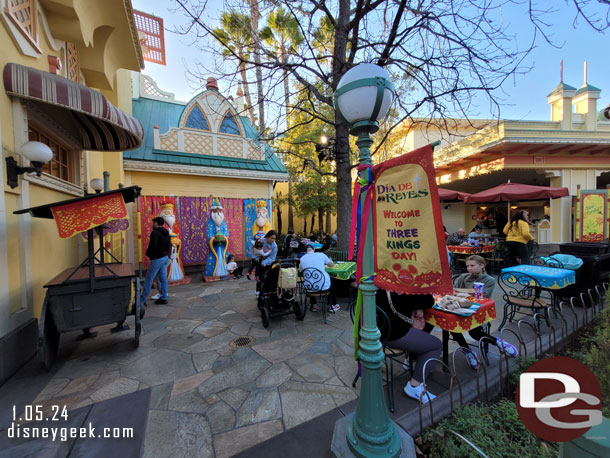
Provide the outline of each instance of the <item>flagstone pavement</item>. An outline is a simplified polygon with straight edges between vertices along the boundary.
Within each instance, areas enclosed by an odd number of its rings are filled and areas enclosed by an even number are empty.
[[[254,294],[255,282],[244,279],[205,284],[194,275],[192,284],[170,287],[169,305],[156,305],[149,299],[139,348],[134,349],[133,318],[129,317],[130,330],[112,334],[109,326],[97,328],[97,338],[77,341],[78,332],[62,334],[58,361],[43,388],[36,394],[33,402],[45,406],[64,405],[71,410],[150,388],[150,400],[144,446],[144,457],[192,456],[225,458],[233,455],[357,398],[359,385],[354,389],[351,385],[356,369],[353,354],[352,324],[344,301],[340,312],[328,315],[328,324],[323,324],[321,314],[308,311],[304,321],[298,322],[293,314],[273,320],[266,330],[262,325]],[[229,343],[239,336],[252,336],[255,342],[247,348],[235,348]]]

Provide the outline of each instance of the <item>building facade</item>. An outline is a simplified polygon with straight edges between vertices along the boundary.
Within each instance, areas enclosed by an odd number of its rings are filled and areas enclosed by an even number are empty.
[[[530,210],[530,218],[539,221],[545,229],[545,243],[559,243],[573,240],[572,207],[578,184],[583,189],[605,189],[610,182],[610,111],[607,107],[599,111],[596,105],[602,91],[586,82],[578,89],[562,82],[546,97],[551,111],[550,121],[533,121],[445,120],[441,122],[418,122],[404,125],[405,150],[410,150],[441,139],[441,143],[434,152],[438,186],[471,193],[475,193],[509,181],[526,184],[568,187],[570,197],[534,202],[522,202],[470,205],[459,203],[444,204],[443,220],[450,233],[461,226],[468,230],[493,210],[508,219],[510,211],[523,208]]]
[[[0,201],[0,380],[5,380],[36,352],[37,323],[45,293],[44,284],[63,269],[79,264],[79,242],[76,237],[60,240],[53,220],[34,219],[27,215],[13,215],[16,210],[82,196],[92,178],[102,178],[103,170],[111,173],[111,189],[124,181],[121,150],[139,146],[143,133],[140,124],[129,116],[131,102],[130,71],[141,71],[143,60],[130,2],[121,0],[98,2],[46,0],[0,0],[0,41],[3,47],[0,63],[3,70],[4,91],[0,91],[0,136],[2,147],[0,170],[4,185]],[[43,142],[53,151],[53,157],[43,168],[40,176],[30,173],[19,175],[16,188],[7,183],[7,170],[12,159],[20,166],[29,166],[28,161],[20,154],[22,146],[29,141]]]

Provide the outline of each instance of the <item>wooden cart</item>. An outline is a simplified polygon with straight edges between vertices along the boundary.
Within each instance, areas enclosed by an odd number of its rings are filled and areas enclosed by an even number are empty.
[[[68,268],[44,285],[47,290],[42,308],[39,326],[39,338],[38,353],[41,364],[46,370],[50,369],[57,354],[61,333],[82,329],[85,337],[93,337],[90,328],[108,324],[117,323],[114,332],[129,329],[124,323],[128,315],[135,315],[135,347],[139,345],[141,326],[140,318],[141,306],[139,302],[140,280],[131,264],[120,263],[105,249],[103,239],[103,230],[109,219],[100,213],[93,215],[106,221],[103,225],[87,228],[88,248],[88,256],[79,266]],[[134,202],[142,188],[132,186],[102,193],[17,211],[16,214],[28,213],[33,217],[54,218],[53,209],[62,208],[74,204],[91,208],[96,212],[103,211],[103,207],[96,206],[96,201],[113,194],[120,195],[125,203]],[[94,230],[100,238],[100,248],[94,252]],[[115,262],[106,262],[106,254],[108,259]]]

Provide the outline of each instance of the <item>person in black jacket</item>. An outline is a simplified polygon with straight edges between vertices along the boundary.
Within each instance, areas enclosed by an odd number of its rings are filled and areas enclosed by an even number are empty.
[[[391,293],[384,290],[378,290],[376,297],[377,306],[385,312],[391,325],[380,330],[381,334],[381,341],[391,348],[404,350],[417,356],[412,378],[404,388],[404,392],[408,396],[418,400],[424,389],[423,380],[424,366],[427,361],[433,358],[440,358],[442,347],[442,343],[437,337],[433,336],[422,330],[413,327],[413,312],[434,306],[434,298],[430,295],[410,295]],[[436,397],[428,391],[422,398],[423,404]],[[426,366],[426,377],[433,367],[432,363]]]
[[[153,218],[153,231],[151,232],[149,244],[145,254],[150,260],[139,302],[146,307],[146,299],[150,291],[154,279],[157,278],[157,283],[160,295],[159,299],[155,301],[155,304],[168,304],[168,287],[167,272],[170,261],[169,257],[171,250],[170,236],[168,230],[164,228],[164,219],[160,217]]]

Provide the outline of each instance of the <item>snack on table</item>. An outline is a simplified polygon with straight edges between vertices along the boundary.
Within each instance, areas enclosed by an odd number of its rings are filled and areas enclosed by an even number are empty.
[[[462,312],[470,307],[472,303],[463,297],[455,295],[445,295],[438,300],[436,304],[437,308],[445,311],[456,312]]]

